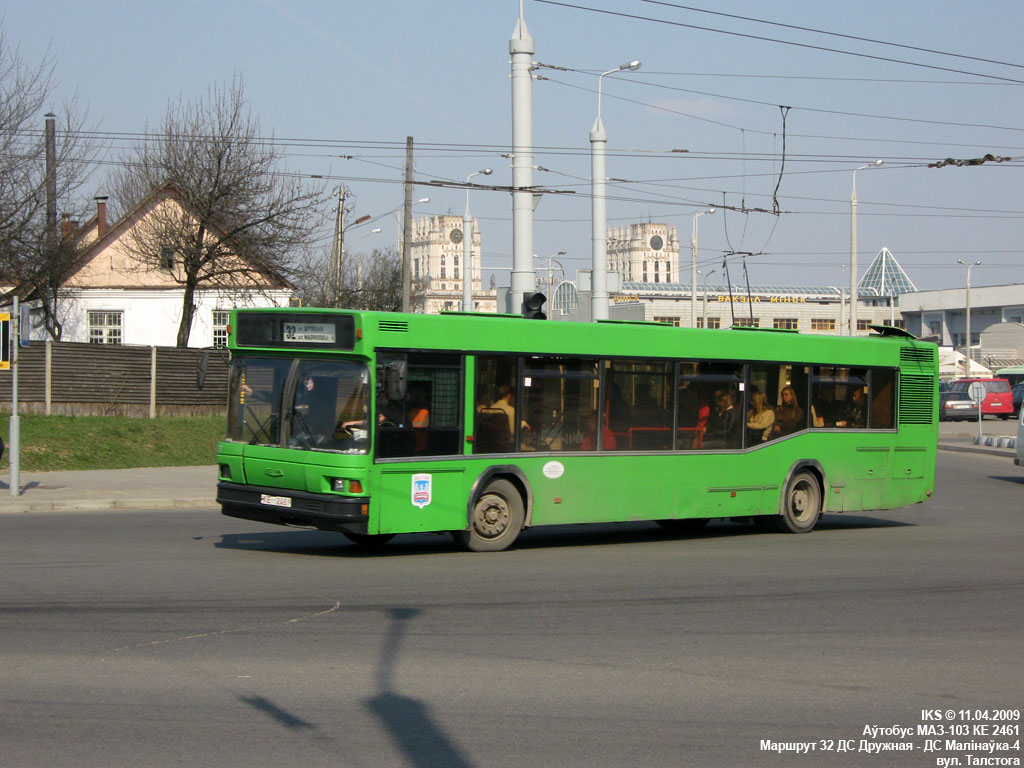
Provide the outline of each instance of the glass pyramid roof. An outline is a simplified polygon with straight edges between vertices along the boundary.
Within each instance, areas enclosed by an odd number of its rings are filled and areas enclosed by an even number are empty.
[[[894,297],[904,293],[918,292],[916,288],[889,250],[883,247],[858,283],[858,296],[877,296]]]

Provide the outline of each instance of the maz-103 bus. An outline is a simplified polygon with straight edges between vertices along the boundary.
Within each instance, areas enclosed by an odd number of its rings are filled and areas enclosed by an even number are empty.
[[[229,331],[231,362],[227,437],[218,447],[218,501],[226,515],[264,522],[339,532],[359,543],[381,543],[400,533],[449,531],[466,548],[476,551],[503,550],[527,527],[558,524],[649,520],[680,530],[696,529],[713,518],[748,518],[760,528],[798,533],[811,531],[823,513],[894,508],[922,501],[933,493],[937,439],[938,348],[898,330],[878,327],[871,337],[835,337],[756,329],[707,330],[628,322],[569,323],[480,314],[423,315],[308,309],[234,310]]]

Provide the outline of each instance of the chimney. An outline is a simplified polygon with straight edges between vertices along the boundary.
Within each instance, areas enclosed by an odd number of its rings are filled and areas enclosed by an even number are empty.
[[[62,239],[66,239],[74,234],[76,228],[71,220],[70,215],[66,213],[61,213],[61,235]]]
[[[108,196],[95,196],[95,200],[97,204],[97,238],[102,238],[105,234],[107,230],[106,203]]]

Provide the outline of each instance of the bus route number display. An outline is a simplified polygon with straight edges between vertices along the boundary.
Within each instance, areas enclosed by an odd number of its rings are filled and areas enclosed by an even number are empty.
[[[314,323],[305,323],[283,322],[283,337],[286,342],[332,344],[336,342],[335,328],[334,324]]]
[[[235,318],[235,342],[238,347],[326,348],[340,350],[352,350],[355,343],[355,324],[353,316],[345,314],[298,312],[261,312],[257,310],[239,310]]]

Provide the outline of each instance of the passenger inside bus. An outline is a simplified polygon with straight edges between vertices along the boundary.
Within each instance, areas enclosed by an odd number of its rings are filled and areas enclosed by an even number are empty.
[[[795,389],[791,386],[784,386],[781,395],[782,403],[775,410],[775,424],[773,428],[773,434],[777,436],[784,436],[804,428],[806,424],[805,414],[799,403]]]

